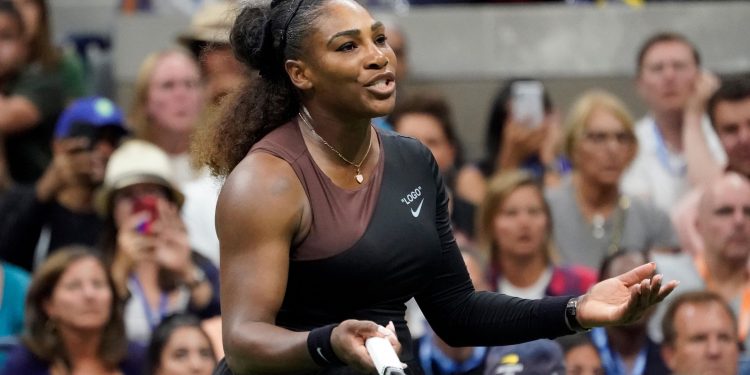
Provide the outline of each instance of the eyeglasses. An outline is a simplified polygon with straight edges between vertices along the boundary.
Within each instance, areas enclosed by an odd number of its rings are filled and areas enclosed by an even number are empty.
[[[608,141],[613,140],[619,145],[629,145],[633,144],[635,139],[632,134],[624,131],[616,132],[588,131],[584,131],[584,139],[594,145],[605,145]]]

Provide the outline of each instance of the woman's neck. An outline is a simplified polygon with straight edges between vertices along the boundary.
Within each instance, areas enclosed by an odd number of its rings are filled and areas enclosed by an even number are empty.
[[[326,111],[312,104],[305,106],[301,106],[300,111],[303,117],[309,122],[300,124],[308,131],[308,125],[313,128],[315,133],[349,161],[356,162],[360,161],[370,145],[371,127],[371,123],[370,119],[347,119],[335,116],[330,111]],[[331,150],[324,143],[319,145],[329,154]],[[307,116],[304,109],[307,108]]]
[[[589,220],[595,215],[599,214],[607,217],[615,207],[619,198],[619,188],[616,184],[612,185],[606,185],[594,183],[586,180],[579,172],[574,172],[572,180],[573,186],[578,204],[584,217]]]
[[[177,155],[187,153],[189,152],[190,142],[190,134],[183,131],[174,131],[168,128],[163,127],[159,127],[159,129],[150,131],[149,136],[149,140],[168,154],[171,155]],[[155,127],[160,125],[151,125]]]
[[[76,363],[83,361],[94,359],[98,359],[99,355],[99,348],[101,341],[101,331],[85,331],[72,329],[63,327],[59,327],[59,330],[62,341],[70,357],[71,362],[74,368]]]
[[[530,256],[514,256],[501,251],[500,259],[501,273],[502,277],[506,279],[514,286],[519,288],[523,288],[531,286],[538,281],[547,267],[548,263],[541,250]]]

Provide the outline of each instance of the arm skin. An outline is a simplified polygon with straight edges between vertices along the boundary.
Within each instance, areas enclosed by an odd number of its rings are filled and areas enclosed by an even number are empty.
[[[716,161],[709,147],[702,128],[703,117],[705,116],[706,106],[710,98],[720,85],[718,77],[707,71],[703,71],[695,84],[694,91],[686,104],[683,121],[683,139],[684,151],[687,167],[688,178],[692,186],[698,186],[705,185],[719,176],[723,170],[723,166]]]
[[[251,372],[264,373],[275,373],[304,369],[311,370],[317,367],[308,354],[306,344],[307,332],[293,332],[275,325],[275,318],[284,298],[288,273],[289,249],[301,223],[306,204],[305,192],[290,166],[282,160],[263,153],[253,153],[243,160],[226,180],[217,204],[216,225],[220,243],[221,300],[223,317],[223,338],[227,363],[234,372],[240,374]]]

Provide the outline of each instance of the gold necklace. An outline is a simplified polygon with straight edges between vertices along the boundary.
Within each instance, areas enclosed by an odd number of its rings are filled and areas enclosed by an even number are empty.
[[[367,134],[370,138],[367,150],[359,163],[355,163],[349,160],[345,157],[324,139],[316,132],[308,119],[312,120],[311,116],[305,106],[301,106],[302,110],[298,115],[315,137],[319,140],[337,155],[342,160],[356,169],[355,180],[358,184],[362,184],[364,181],[364,177],[360,169],[361,166],[369,154],[372,144],[372,139],[369,133]]]

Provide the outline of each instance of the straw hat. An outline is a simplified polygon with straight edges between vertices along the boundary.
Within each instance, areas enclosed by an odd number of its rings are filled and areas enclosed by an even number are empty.
[[[184,201],[184,196],[174,184],[172,171],[169,159],[166,153],[156,146],[146,141],[135,139],[124,142],[112,155],[107,164],[103,185],[97,193],[95,200],[95,209],[102,216],[107,216],[111,210],[112,198],[117,190],[140,183],[151,183],[163,186],[169,191],[171,200],[181,208]]]
[[[239,4],[234,1],[226,1],[208,3],[203,6],[193,15],[189,29],[178,38],[180,42],[187,44],[195,42],[223,43],[228,44],[230,32],[238,13]]]

